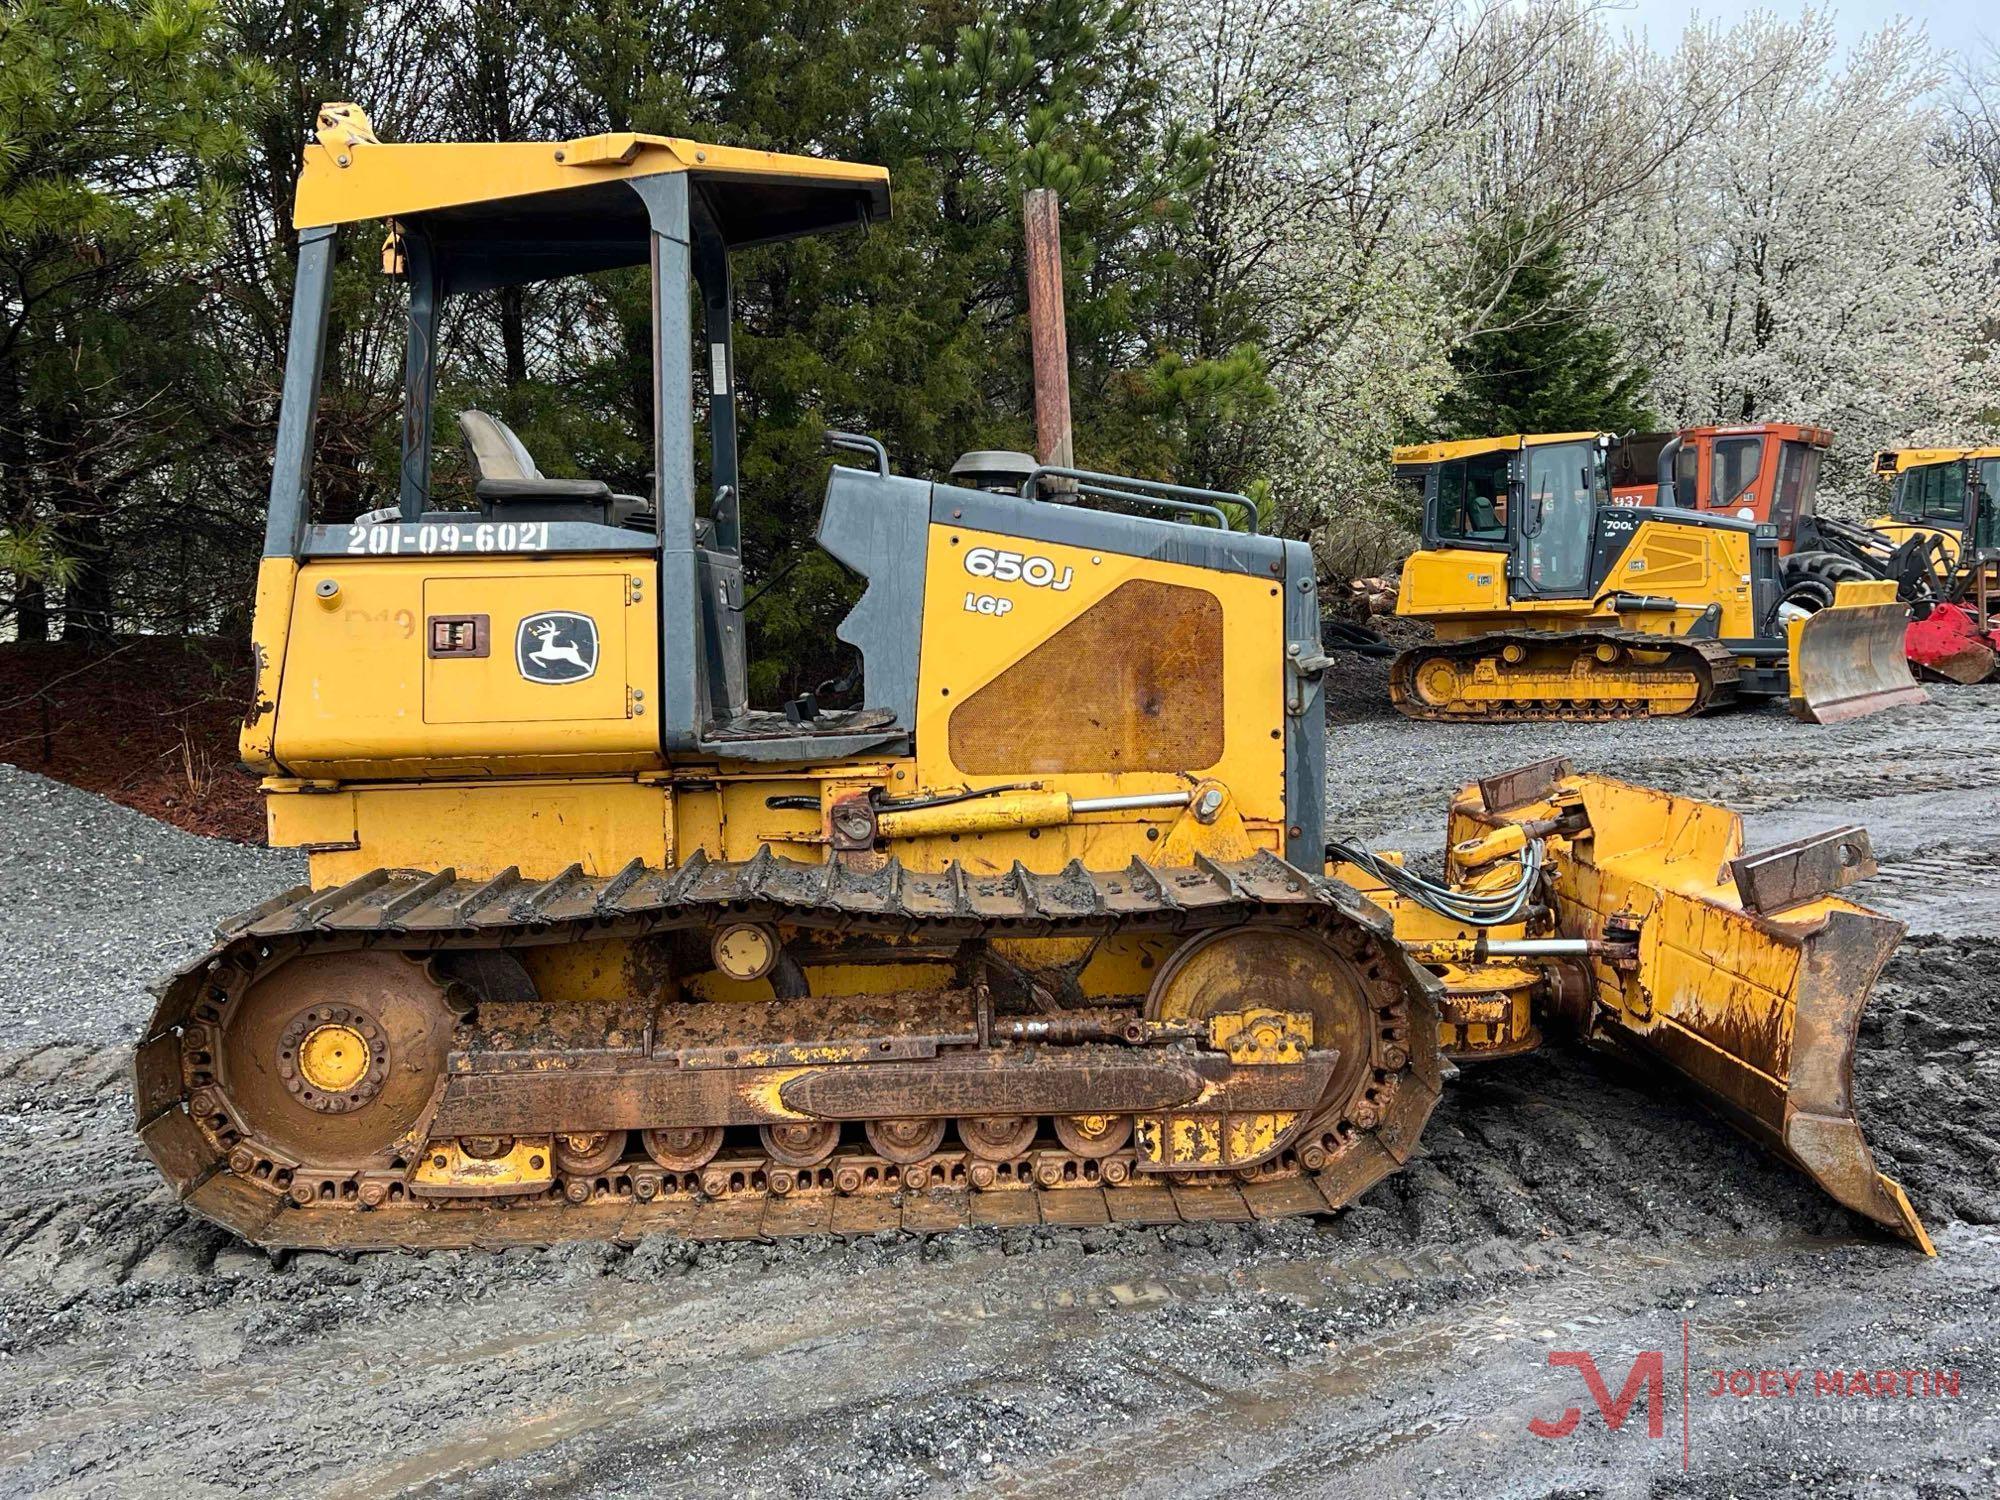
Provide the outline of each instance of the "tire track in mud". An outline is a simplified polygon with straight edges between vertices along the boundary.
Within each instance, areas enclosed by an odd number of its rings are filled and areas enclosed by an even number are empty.
[[[1640,1491],[1706,1494],[1773,1493],[1796,1486],[1745,1487],[1732,1456],[1710,1459],[1709,1407],[1700,1428],[1689,1422],[1692,1473],[1682,1475],[1680,1433],[1662,1445],[1583,1434],[1574,1449],[1522,1441],[1506,1459],[1496,1437],[1524,1437],[1527,1417],[1548,1414],[1579,1395],[1550,1375],[1543,1362],[1551,1348],[1576,1347],[1605,1351],[1677,1345],[1684,1315],[1703,1358],[1776,1344],[1793,1360],[1800,1352],[1781,1340],[1796,1322],[1783,1316],[1741,1317],[1742,1289],[1758,1295],[1794,1277],[1816,1283],[1800,1300],[1827,1296],[1827,1280],[1838,1286],[1847,1252],[1830,1245],[1757,1239],[1709,1245],[1692,1264],[1672,1248],[1587,1254],[1572,1260],[1561,1277],[1500,1282],[1467,1299],[1351,1343],[1330,1340],[1325,1354],[1180,1406],[1147,1428],[1041,1460],[1000,1478],[986,1493],[1024,1499],[1084,1494],[1271,1495],[1566,1493],[1580,1467],[1600,1476],[1581,1493]],[[1928,1331],[1933,1359],[1949,1365],[1963,1330],[1982,1324],[1983,1277],[1973,1271],[1952,1278],[1952,1320]],[[1868,1478],[1881,1459],[1879,1444],[1865,1436],[1828,1477]],[[1835,1315],[1866,1326],[1867,1304],[1834,1289]],[[2000,1247],[1990,1234],[1949,1247],[1970,1259]],[[1668,1405],[1678,1406],[1682,1381],[1677,1359],[1668,1362]],[[1447,1462],[1490,1470],[1482,1480],[1458,1469],[1453,1483],[1441,1483]],[[1921,1274],[1922,1263],[1905,1258],[1883,1281]],[[1384,1391],[1395,1391],[1395,1416],[1383,1418]],[[1989,1407],[1979,1421],[1990,1437],[1997,1420]],[[1603,1475],[1609,1454],[1620,1466]]]
[[[534,1453],[542,1472],[589,1473],[594,1489],[699,1493],[720,1473],[740,1492],[823,1494],[912,1493],[970,1467],[987,1487],[1008,1461],[1037,1462],[1109,1428],[1201,1402],[1227,1401],[1246,1384],[1301,1365],[1324,1351],[1337,1330],[1373,1328],[1417,1305],[1435,1306],[1589,1257],[1625,1263],[1608,1248],[1544,1246],[1525,1254],[1503,1241],[1338,1262],[1298,1261],[1130,1281],[1083,1279],[1052,1293],[928,1307],[916,1322],[894,1315],[871,1330],[877,1343],[908,1347],[915,1380],[880,1372],[755,1370],[767,1399],[748,1412],[709,1411],[699,1423],[651,1390],[628,1387],[616,1411],[586,1423],[569,1417],[559,1441]],[[466,1451],[425,1455],[339,1489],[342,1495],[510,1493],[521,1480],[517,1460],[468,1471]],[[770,1363],[791,1364],[802,1352],[790,1348],[767,1356]],[[965,1335],[981,1334],[979,1355],[964,1359]]]
[[[2000,850],[1954,840],[1927,844],[1909,851],[1877,849],[1880,871],[1850,893],[1858,900],[1904,921],[1916,936],[1977,937],[2000,933]]]
[[[52,1043],[0,1053],[0,1109],[10,1112],[63,1111],[94,1102],[106,1094],[129,1092],[131,1049],[122,1045],[76,1045]]]
[[[1806,725],[1777,710],[1734,711],[1698,719],[1479,727],[1443,737],[1397,715],[1371,698],[1355,699],[1329,723],[1329,826],[1368,839],[1420,849],[1441,844],[1449,799],[1458,788],[1488,774],[1554,755],[1567,755],[1581,768],[1716,801],[1755,815],[1821,802],[1841,806],[1841,820],[1868,822],[1865,803],[1904,796],[2000,790],[2000,683],[1973,688],[1935,689],[1927,706],[1833,726]]]
[[[130,1138],[130,1055],[122,1046],[53,1044],[0,1055],[0,1114],[13,1122],[8,1148],[0,1149],[0,1287],[32,1289],[43,1299],[43,1311],[58,1315],[93,1289],[120,1288],[140,1265],[167,1245],[185,1244],[191,1247],[176,1259],[191,1270],[204,1262],[193,1246],[215,1240],[216,1232],[182,1212]]]
[[[707,1494],[724,1474],[734,1492],[821,1496],[966,1492],[1028,1496],[1239,1493],[1247,1483],[1273,1495],[1377,1493],[1378,1485],[1351,1487],[1345,1475],[1429,1443],[1431,1463],[1457,1452],[1461,1439],[1520,1434],[1528,1416],[1561,1406],[1543,1363],[1550,1348],[1664,1343],[1691,1312],[1710,1343],[1730,1343],[1741,1292],[1845,1282],[1840,1298],[1850,1313],[1900,1278],[1920,1274],[1917,1256],[1871,1243],[1762,1235],[1747,1239],[1646,1245],[1601,1235],[1527,1249],[1506,1241],[1344,1262],[1297,1261],[1134,1282],[1100,1282],[978,1310],[931,1304],[920,1327],[894,1318],[872,1330],[871,1347],[904,1363],[900,1375],[853,1369],[842,1344],[772,1350],[737,1371],[760,1393],[753,1404],[726,1397],[697,1409],[635,1382],[592,1418],[566,1412],[523,1445],[507,1442],[498,1463],[480,1433],[334,1489],[354,1500],[397,1494],[500,1496],[529,1483],[596,1493]],[[1961,1317],[1976,1318],[1985,1279],[1968,1271],[1959,1290]],[[1409,1475],[1385,1489],[1408,1494]]]
[[[1867,892],[1892,891],[1929,895],[1954,894],[1968,900],[2000,890],[2000,851],[1946,842],[1883,863],[1880,872],[1866,885]]]
[[[1883,1171],[1901,1180],[1923,1215],[1981,1225],[2000,1224],[2000,982],[2000,939],[1923,936],[1909,938],[1889,962],[1875,1001],[1862,1015],[1856,1052],[1855,1083],[1858,1108]]]
[[[1704,744],[1682,753],[1653,752],[1624,758],[1621,769],[1609,772],[1626,779],[1699,795],[1742,812],[1799,800],[1864,799],[1913,791],[1937,791],[2000,785],[2000,761],[1995,760],[2000,734],[1989,732],[1967,738],[1952,733],[1884,745],[1878,733],[1849,745],[1830,738],[1788,743],[1780,755],[1767,746],[1735,754],[1727,744]]]
[[[1454,1405],[1437,1387],[1441,1373],[1470,1347],[1483,1357],[1521,1334],[1523,1324],[1552,1323],[1568,1334],[1606,1322],[1600,1314],[1574,1315],[1577,1281],[1586,1281],[1596,1302],[1631,1296],[1676,1263],[1663,1255],[1608,1255],[1601,1251],[1589,1258],[1571,1258],[1559,1287],[1535,1289],[1510,1278],[1488,1278],[1474,1297],[1348,1345],[1329,1338],[1324,1358],[1262,1372],[1260,1377],[1173,1410],[1140,1434],[1090,1446],[1001,1478],[988,1493],[1006,1500],[1153,1492],[1192,1496],[1233,1490],[1296,1463],[1299,1414],[1306,1409],[1345,1406],[1359,1411],[1331,1445],[1321,1434],[1314,1456],[1322,1482],[1343,1463],[1376,1458],[1423,1440],[1449,1438],[1480,1418]],[[1355,1400],[1388,1386],[1414,1391],[1415,1401],[1404,1400],[1392,1431],[1367,1420],[1367,1407]]]

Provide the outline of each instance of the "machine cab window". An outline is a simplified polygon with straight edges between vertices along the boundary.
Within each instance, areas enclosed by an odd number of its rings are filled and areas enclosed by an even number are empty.
[[[1764,439],[1758,437],[1720,438],[1715,444],[1712,462],[1708,508],[1719,511],[1750,506],[1754,501],[1753,491],[1762,468]]]
[[[1439,466],[1434,528],[1440,542],[1504,547],[1507,533],[1510,453],[1497,451],[1451,460]]]
[[[462,147],[383,145],[354,106],[324,106],[300,179],[298,272],[264,553],[269,559],[415,558],[438,573],[403,613],[437,618],[443,650],[424,659],[424,722],[454,725],[471,745],[498,689],[528,683],[545,720],[568,704],[621,727],[617,754],[727,751],[741,758],[816,760],[906,746],[914,730],[916,550],[886,545],[880,528],[926,521],[929,487],[883,474],[831,485],[815,540],[872,587],[835,633],[861,655],[859,706],[823,711],[810,694],[780,708],[752,708],[747,687],[745,574],[732,346],[732,252],[802,236],[853,231],[888,214],[888,174],[878,167],[621,133],[561,143],[491,143]],[[440,368],[442,346],[478,364],[480,340],[444,339],[449,319],[477,319],[489,296],[556,284],[575,298],[592,277],[624,273],[651,281],[650,384],[631,396],[598,453],[564,453],[560,423],[518,424],[453,398],[463,372]],[[313,461],[337,231],[363,222],[389,224],[381,267],[408,285],[399,460],[390,454]],[[561,561],[523,572],[537,587],[479,591],[443,560],[474,553]],[[433,176],[415,169],[435,150],[456,152],[460,174]],[[362,476],[339,495],[313,490],[340,463]],[[566,681],[591,684],[558,696],[545,690]]]
[[[1964,524],[1966,509],[1967,464],[1958,459],[1945,462],[1922,465],[1908,470],[1897,480],[1893,513],[1898,520],[1920,523],[1926,522],[1958,527]]]
[[[1785,441],[1781,448],[1779,473],[1770,518],[1780,537],[1795,536],[1798,521],[1815,514],[1817,484],[1821,460],[1821,450],[1807,442]]]
[[[1530,446],[1525,453],[1525,491],[1517,543],[1520,574],[1533,592],[1548,595],[1576,595],[1588,589],[1596,509],[1610,500],[1603,450],[1595,440],[1585,439]]]

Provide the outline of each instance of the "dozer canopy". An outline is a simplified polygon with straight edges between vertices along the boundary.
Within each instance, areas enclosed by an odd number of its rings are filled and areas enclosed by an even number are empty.
[[[743,634],[732,623],[742,597],[741,502],[732,328],[731,252],[775,241],[862,227],[889,214],[888,174],[882,167],[619,131],[567,141],[383,144],[358,106],[325,104],[304,155],[293,208],[300,249],[264,550],[271,606],[260,632],[273,663],[259,696],[275,698],[286,565],[333,557],[445,553],[657,557],[661,686],[645,707],[664,751],[691,749],[709,720],[738,718],[746,706]],[[482,413],[461,414],[476,472],[477,512],[437,506],[432,491],[432,443],[443,305],[455,295],[643,265],[652,280],[652,476],[621,495],[602,479],[545,477],[504,424]],[[387,224],[382,270],[409,283],[398,503],[349,521],[313,517],[309,503],[320,380],[338,230],[365,221]],[[245,729],[244,756],[255,763],[272,752],[265,727]]]
[[[549,278],[646,262],[648,219],[639,195],[607,187],[665,175],[692,179],[723,245],[732,249],[855,226],[890,215],[888,172],[882,167],[629,132],[610,133],[561,142],[383,144],[377,140],[366,114],[353,104],[328,104],[319,110],[316,141],[305,148],[292,222],[301,231],[380,218],[423,230],[441,257],[449,246],[453,291]]]

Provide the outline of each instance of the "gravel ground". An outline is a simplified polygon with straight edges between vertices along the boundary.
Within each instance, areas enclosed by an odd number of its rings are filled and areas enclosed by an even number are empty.
[[[1425,1156],[1334,1219],[1162,1230],[970,1231],[942,1237],[690,1247],[666,1240],[485,1255],[266,1258],[189,1219],[170,1201],[131,1142],[125,1049],[149,1005],[142,983],[198,945],[213,919],[299,879],[293,856],[203,841],[32,776],[0,768],[0,942],[8,990],[0,1069],[0,1484],[11,1494],[409,1494],[1108,1495],[1993,1495],[2000,1461],[2000,1228],[2000,689],[1958,690],[1907,716],[1824,730],[1758,710],[1681,724],[1442,729],[1395,719],[1360,675],[1334,706],[1333,822],[1373,843],[1436,848],[1447,791],[1465,778],[1550,754],[1744,807],[1755,843],[1846,820],[1870,825],[1885,873],[1858,894],[1912,924],[1864,1022],[1855,1091],[1885,1168],[1901,1176],[1940,1244],[1934,1262],[1871,1232],[1657,1081],[1607,1058],[1560,1051],[1464,1071],[1430,1123]],[[1547,1364],[1559,1350],[1591,1351],[1615,1396],[1635,1355],[1660,1350],[1665,1394],[1656,1438],[1643,1395],[1621,1431],[1608,1430],[1574,1373]],[[1955,1371],[1955,1396],[1816,1396],[1814,1371]],[[1767,1371],[1780,1395],[1714,1397],[1715,1372]],[[1569,1405],[1584,1415],[1566,1439],[1528,1434]]]
[[[134,1040],[152,1005],[145,985],[202,950],[217,920],[305,879],[306,859],[295,851],[258,849],[192,835],[92,794],[0,763],[0,1000],[0,1048]]]

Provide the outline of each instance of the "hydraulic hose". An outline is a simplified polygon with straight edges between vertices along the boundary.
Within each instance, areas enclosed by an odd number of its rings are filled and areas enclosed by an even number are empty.
[[[1488,891],[1463,891],[1428,879],[1343,840],[1327,844],[1328,857],[1359,867],[1399,895],[1453,921],[1479,928],[1504,926],[1519,921],[1539,883],[1544,861],[1543,840],[1533,839],[1523,848],[1519,878],[1503,889]]]

